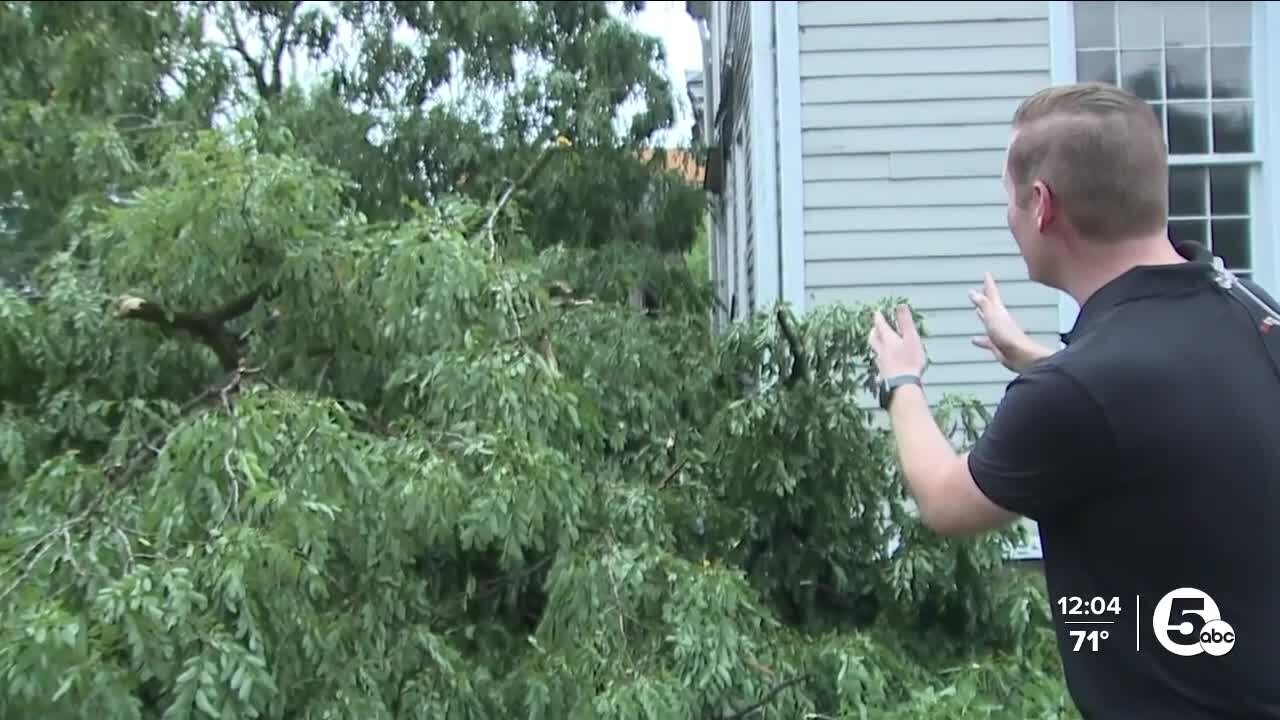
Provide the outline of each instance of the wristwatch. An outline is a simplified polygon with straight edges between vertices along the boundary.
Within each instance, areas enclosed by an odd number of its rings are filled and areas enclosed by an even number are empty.
[[[879,404],[882,409],[888,410],[890,402],[895,389],[904,385],[913,384],[922,387],[922,379],[919,375],[913,374],[900,374],[881,379],[878,386],[879,390]]]

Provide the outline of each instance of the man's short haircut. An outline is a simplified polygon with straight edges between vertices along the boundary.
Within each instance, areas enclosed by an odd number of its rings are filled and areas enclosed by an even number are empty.
[[[1083,237],[1111,242],[1165,230],[1168,216],[1168,158],[1161,125],[1153,109],[1141,99],[1113,85],[1102,83],[1081,83],[1047,88],[1024,100],[1014,114],[1012,125],[1017,134],[1008,152],[1008,175],[1014,189],[1015,201],[1022,208],[1029,202],[1032,183],[1039,179],[1047,185],[1066,219]]]

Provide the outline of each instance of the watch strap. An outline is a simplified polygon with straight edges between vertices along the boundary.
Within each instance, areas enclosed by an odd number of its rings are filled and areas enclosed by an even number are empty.
[[[881,408],[887,410],[893,394],[896,389],[904,385],[913,385],[922,386],[922,379],[920,375],[908,373],[904,373],[888,377],[883,379],[880,384],[879,401]]]

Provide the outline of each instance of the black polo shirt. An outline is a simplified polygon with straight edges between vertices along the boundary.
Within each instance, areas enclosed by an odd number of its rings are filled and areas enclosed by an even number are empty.
[[[968,462],[976,483],[993,502],[1038,522],[1047,583],[1067,682],[1075,703],[1087,718],[1206,719],[1280,717],[1280,377],[1268,351],[1280,357],[1280,328],[1268,335],[1258,321],[1265,315],[1227,296],[1213,280],[1209,258],[1201,246],[1179,246],[1188,263],[1132,268],[1086,300],[1063,349],[1012,380],[986,432],[970,453]],[[1225,630],[1194,591],[1165,595],[1186,587],[1206,593],[1234,634],[1229,653],[1213,655],[1227,646]],[[1160,644],[1152,619],[1162,609],[1165,640],[1196,654],[1175,654]],[[1249,287],[1274,308],[1277,303],[1251,283]],[[1200,630],[1208,631],[1206,644],[1198,643]]]

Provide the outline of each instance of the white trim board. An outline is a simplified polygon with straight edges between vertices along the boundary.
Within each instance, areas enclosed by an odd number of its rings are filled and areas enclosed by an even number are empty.
[[[781,276],[781,254],[778,205],[777,164],[778,160],[776,99],[775,95],[774,40],[774,13],[769,3],[754,2],[749,5],[751,60],[751,106],[755,111],[751,120],[751,138],[754,245],[755,293],[757,308],[770,308],[780,298]]]
[[[1050,81],[1053,86],[1074,83],[1077,79],[1073,4],[1071,0],[1051,0],[1049,4],[1050,68]],[[1067,332],[1074,324],[1078,315],[1079,307],[1073,298],[1064,292],[1058,291],[1058,315],[1060,332]]]
[[[1252,39],[1254,47],[1252,69],[1259,91],[1255,99],[1257,149],[1262,157],[1261,175],[1252,209],[1254,213],[1253,258],[1257,268],[1266,271],[1255,274],[1255,279],[1274,295],[1280,293],[1280,208],[1276,207],[1280,199],[1280,9],[1274,2],[1252,2],[1255,21]],[[1265,242],[1258,243],[1258,238],[1266,238]]]
[[[778,137],[776,171],[779,205],[778,209],[779,249],[782,266],[780,294],[782,300],[788,303],[796,314],[805,313],[806,305],[803,194],[804,190],[801,121],[800,40],[797,0],[780,0],[773,4],[776,37],[775,64],[777,92],[777,109]]]

